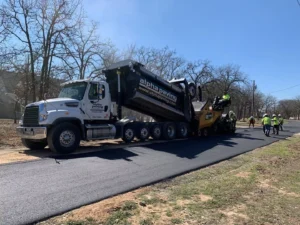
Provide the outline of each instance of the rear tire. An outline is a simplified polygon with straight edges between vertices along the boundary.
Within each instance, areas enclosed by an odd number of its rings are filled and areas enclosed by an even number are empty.
[[[123,130],[123,135],[122,139],[125,143],[129,143],[132,142],[135,136],[135,130],[133,126],[134,125],[129,124],[125,125],[125,126]]]
[[[192,99],[194,99],[195,98],[197,93],[195,92],[197,92],[196,89],[196,85],[193,83],[191,83],[188,85],[191,98]]]
[[[79,146],[81,137],[80,135],[80,131],[78,127],[70,123],[65,122],[57,125],[51,129],[47,140],[51,151],[62,154],[68,154],[74,152]]]
[[[27,148],[31,150],[41,150],[43,149],[48,145],[46,140],[36,141],[35,141],[28,139],[21,139],[23,145]]]
[[[137,133],[137,138],[142,141],[144,141],[148,139],[150,135],[149,128],[147,126],[143,125],[142,125],[138,128]]]
[[[154,140],[158,140],[161,139],[162,133],[162,129],[160,125],[159,124],[155,124],[151,129],[151,136]]]
[[[188,137],[189,133],[189,127],[187,123],[184,123],[182,122],[178,124],[177,127],[177,134],[178,138],[184,138]]]
[[[168,122],[170,123],[165,123],[163,126],[163,135],[164,139],[169,140],[175,139],[176,135],[176,128],[175,123]]]

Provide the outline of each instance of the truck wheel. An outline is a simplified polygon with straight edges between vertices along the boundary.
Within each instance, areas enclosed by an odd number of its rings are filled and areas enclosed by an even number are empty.
[[[151,129],[151,137],[155,140],[159,140],[161,138],[162,134],[162,130],[160,125],[158,124],[154,125]]]
[[[141,125],[138,129],[137,134],[137,138],[142,141],[144,141],[148,139],[150,135],[150,133],[148,127],[144,126],[146,125]]]
[[[79,147],[80,141],[80,131],[78,127],[70,123],[61,123],[51,129],[48,138],[48,142],[50,149],[54,152],[60,153],[63,154],[67,154],[73,152]]]
[[[36,141],[35,141],[28,139],[21,139],[22,143],[25,147],[30,149],[31,150],[41,150],[43,149],[48,145],[46,140]]]
[[[196,85],[193,83],[191,83],[188,85],[189,89],[190,95],[192,99],[195,98],[196,94]]]
[[[189,133],[189,129],[188,124],[182,122],[178,124],[177,127],[177,134],[178,138],[185,138],[187,137]]]
[[[163,127],[163,133],[164,139],[170,140],[175,139],[176,135],[176,127],[174,123],[165,123]]]
[[[135,131],[133,126],[129,124],[124,127],[122,140],[127,143],[130,143],[132,140],[133,142],[133,140],[135,136]]]

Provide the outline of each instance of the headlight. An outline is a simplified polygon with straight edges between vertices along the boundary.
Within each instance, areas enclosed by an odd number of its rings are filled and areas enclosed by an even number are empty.
[[[23,114],[20,119],[19,121],[19,125],[23,125],[24,114]]]
[[[48,116],[47,114],[40,114],[40,120],[39,121],[41,122],[46,120]]]

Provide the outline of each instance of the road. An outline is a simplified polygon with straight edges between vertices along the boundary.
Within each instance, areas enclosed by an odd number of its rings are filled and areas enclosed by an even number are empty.
[[[279,136],[265,137],[260,128],[250,129],[238,129],[237,134],[233,136],[221,136],[204,139],[193,139],[137,146],[106,150],[98,152],[43,159],[35,161],[10,164],[0,166],[0,224],[10,225],[27,224],[42,220],[49,217],[54,216],[84,205],[155,182],[218,162],[285,138],[300,131],[300,122],[290,122]]]

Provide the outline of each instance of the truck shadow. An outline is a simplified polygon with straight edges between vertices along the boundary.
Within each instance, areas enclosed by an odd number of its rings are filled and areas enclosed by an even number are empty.
[[[147,154],[151,154],[151,151],[155,151],[166,152],[166,153],[176,155],[177,157],[191,159],[196,158],[200,154],[217,146],[223,146],[230,147],[234,148],[238,143],[231,140],[232,138],[237,139],[237,138],[262,141],[265,139],[249,137],[251,136],[248,134],[238,134],[230,136],[218,136],[203,138],[189,138],[191,139],[173,141],[161,143],[150,143],[146,145],[139,146],[139,145],[110,149],[105,149],[101,151],[97,151],[85,153],[78,153],[70,155],[58,155],[48,157],[58,160],[65,160],[83,158],[92,157],[96,157],[101,158],[107,160],[122,160],[131,161],[130,158]]]
[[[192,138],[184,140],[179,140],[160,143],[152,143],[150,140],[149,143],[139,143],[137,142],[132,145],[121,144],[120,148],[117,143],[105,143],[100,146],[84,146],[80,147],[79,151],[74,154],[66,155],[60,155],[54,154],[49,151],[49,155],[43,155],[43,158],[50,158],[58,160],[67,160],[92,157],[96,157],[108,160],[121,160],[132,161],[131,158],[143,155],[151,154],[151,151],[158,151],[176,155],[177,157],[189,159],[194,159],[200,154],[217,146],[223,146],[233,148],[241,144],[242,139],[243,140],[261,141],[262,145],[273,143],[274,139],[281,140],[291,136],[290,132],[285,131],[278,136],[272,134],[271,137],[257,138],[253,137],[250,133],[238,133],[234,135],[222,135],[203,138]],[[40,155],[40,151],[25,151],[25,154],[31,155],[39,157]]]

